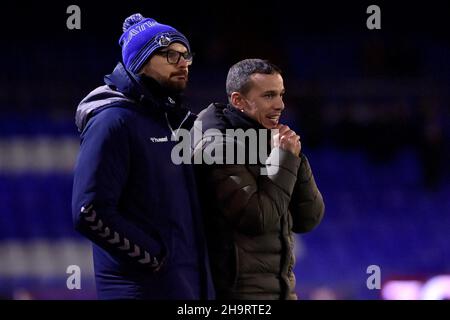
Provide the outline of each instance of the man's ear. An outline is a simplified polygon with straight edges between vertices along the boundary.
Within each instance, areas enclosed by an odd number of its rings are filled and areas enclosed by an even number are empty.
[[[242,111],[244,107],[243,102],[243,98],[241,94],[242,93],[237,92],[233,92],[231,95],[231,99],[230,100],[232,105],[241,110]]]

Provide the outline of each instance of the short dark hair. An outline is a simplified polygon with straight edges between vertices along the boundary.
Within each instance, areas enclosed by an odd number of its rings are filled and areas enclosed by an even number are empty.
[[[229,100],[233,92],[237,92],[245,94],[250,90],[251,86],[251,81],[250,76],[257,73],[264,74],[281,74],[281,70],[278,67],[266,60],[258,59],[245,59],[233,65],[229,70],[226,81],[226,91]]]

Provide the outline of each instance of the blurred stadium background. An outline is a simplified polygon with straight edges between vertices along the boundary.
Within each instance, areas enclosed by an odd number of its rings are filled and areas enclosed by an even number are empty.
[[[303,299],[441,299],[450,297],[450,254],[449,250],[450,204],[449,162],[450,154],[450,56],[449,7],[443,2],[377,4],[381,7],[382,29],[371,31],[366,28],[366,9],[372,2],[340,4],[326,2],[254,4],[214,3],[203,5],[167,1],[159,5],[140,2],[115,4],[62,1],[58,4],[2,4],[2,37],[0,89],[0,299],[96,299],[90,244],[73,231],[71,219],[72,172],[80,141],[73,121],[77,104],[89,91],[102,83],[102,77],[113,69],[120,56],[118,43],[123,19],[136,11],[174,26],[187,35],[196,54],[186,98],[193,110],[198,112],[212,101],[226,101],[224,84],[228,67],[242,59],[252,57],[268,58],[283,69],[287,91],[284,121],[301,134],[304,151],[308,156],[326,203],[326,215],[321,225],[311,233],[298,237],[296,274],[299,296]],[[82,13],[81,30],[68,30],[66,8],[72,4],[79,5]],[[368,290],[366,268],[377,264],[381,269],[382,290]],[[81,290],[68,290],[66,268],[77,264],[81,269]]]

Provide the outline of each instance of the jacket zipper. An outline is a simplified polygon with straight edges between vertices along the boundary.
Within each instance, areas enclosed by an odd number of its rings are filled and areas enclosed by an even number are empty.
[[[188,118],[191,113],[189,110],[185,117],[180,124],[176,131],[174,131],[169,121],[167,114],[167,112],[165,112],[165,116],[166,120],[168,126],[171,131],[172,135],[175,140],[177,139],[178,133],[180,129],[184,123]]]

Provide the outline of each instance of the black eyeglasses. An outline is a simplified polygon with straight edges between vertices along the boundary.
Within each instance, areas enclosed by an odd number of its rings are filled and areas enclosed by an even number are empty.
[[[192,64],[193,58],[193,53],[189,52],[190,51],[182,52],[181,52],[173,50],[163,50],[165,51],[161,51],[154,53],[162,56],[166,56],[167,62],[170,64],[178,64],[180,60],[181,56],[188,64],[188,65]]]

